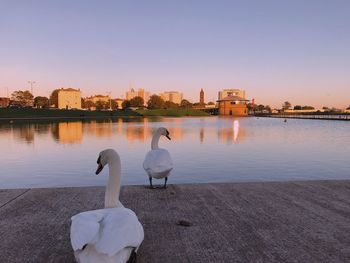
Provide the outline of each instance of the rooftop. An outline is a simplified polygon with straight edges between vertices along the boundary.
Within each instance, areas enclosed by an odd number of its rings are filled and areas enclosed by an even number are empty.
[[[217,102],[224,101],[250,101],[248,100],[238,96],[232,95],[230,95],[226,97],[216,101],[219,101]]]

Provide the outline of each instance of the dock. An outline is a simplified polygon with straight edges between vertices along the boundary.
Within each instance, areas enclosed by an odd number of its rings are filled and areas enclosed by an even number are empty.
[[[167,190],[151,190],[141,186],[122,186],[120,199],[124,206],[135,211],[145,230],[145,238],[138,254],[138,263],[232,262],[350,262],[350,180],[345,181],[325,181],[201,184],[169,185]],[[75,262],[70,243],[69,229],[71,216],[83,211],[103,208],[105,188],[101,187],[84,187],[80,188],[55,188],[0,190],[0,263],[29,262]],[[188,221],[192,226],[177,225],[180,220]]]

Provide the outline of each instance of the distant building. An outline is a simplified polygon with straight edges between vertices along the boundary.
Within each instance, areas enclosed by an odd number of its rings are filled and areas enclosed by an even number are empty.
[[[62,88],[58,90],[57,91],[57,104],[53,102],[59,110],[60,109],[81,109],[81,91],[76,89],[70,88]]]
[[[139,88],[136,92],[132,87],[130,90],[126,92],[126,97],[125,95],[126,100],[130,100],[137,96],[143,98],[145,105],[147,103],[150,97],[150,93],[141,88]]]
[[[93,96],[92,96],[85,98],[85,101],[90,101],[94,103],[95,104],[99,101],[105,102],[108,103],[110,102],[110,97],[105,95],[95,95]]]
[[[165,101],[169,101],[174,103],[181,104],[181,102],[183,98],[183,94],[179,92],[175,91],[168,91],[160,94],[161,98]]]
[[[245,91],[244,90],[234,89],[224,89],[221,91],[219,91],[218,96],[218,100],[222,100],[224,98],[228,96],[236,96],[240,97],[244,99],[246,98],[245,93]]]
[[[234,95],[230,95],[218,100],[219,111],[219,115],[234,116],[244,116],[248,115],[248,111],[247,104],[250,101],[238,96]]]
[[[10,100],[9,98],[5,97],[0,97],[0,108],[4,108],[9,106]]]
[[[125,96],[126,100],[130,100],[135,97],[137,96],[137,92],[134,92],[136,91],[132,88],[128,91],[127,91]]]
[[[205,104],[204,97],[204,93],[203,89],[201,89],[200,94],[200,104],[203,104],[201,105]]]

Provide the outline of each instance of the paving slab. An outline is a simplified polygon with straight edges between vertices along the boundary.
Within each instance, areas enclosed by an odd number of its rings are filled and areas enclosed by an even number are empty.
[[[350,262],[350,181],[310,181],[304,182],[235,183],[217,184],[193,184],[171,185],[165,190],[151,190],[141,186],[122,186],[120,199],[125,206],[135,211],[144,227],[145,239],[139,251],[138,262],[142,263],[194,262]],[[0,190],[0,262],[75,262],[70,243],[69,232],[71,216],[83,211],[103,208],[104,187],[85,187],[83,188],[67,188]],[[192,225],[187,227],[176,224],[181,220],[189,221]]]

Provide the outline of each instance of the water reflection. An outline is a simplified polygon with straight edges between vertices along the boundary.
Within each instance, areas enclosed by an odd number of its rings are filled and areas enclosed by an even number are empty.
[[[81,143],[83,135],[82,122],[66,122],[62,123],[59,123],[57,127],[58,129],[57,135],[57,139],[60,143],[65,144],[70,144]]]
[[[246,136],[246,131],[241,126],[240,128],[240,124],[239,120],[234,120],[231,126],[229,127],[219,128],[217,131],[218,141],[228,145],[235,143],[239,142],[237,141],[242,141]]]
[[[43,187],[97,185],[105,185],[106,176],[97,177],[93,175],[96,168],[96,156],[101,149],[114,148],[120,153],[123,164],[123,184],[140,184],[147,183],[147,177],[142,167],[142,163],[149,148],[152,135],[157,128],[163,126],[169,130],[172,140],[163,139],[160,146],[169,150],[176,165],[170,183],[181,183],[251,181],[331,179],[349,179],[350,166],[348,160],[350,149],[350,123],[345,122],[302,120],[291,120],[286,124],[281,119],[231,118],[210,117],[206,118],[126,118],[97,120],[51,121],[0,123],[0,168],[0,188]]]
[[[14,136],[20,140],[22,140],[26,142],[27,143],[31,143],[34,141],[35,133],[35,129],[34,125],[26,124],[27,125],[22,125],[17,128],[17,127],[13,130],[14,132]]]
[[[81,144],[84,137],[89,137],[106,138],[114,136],[123,137],[130,142],[144,142],[150,140],[156,128],[151,123],[159,121],[156,119],[141,118],[132,120],[119,118],[114,120],[110,119],[100,120],[76,121],[47,122],[39,123],[24,123],[0,124],[0,134],[8,136],[13,135],[16,139],[30,144],[34,142],[36,136],[42,136],[50,134],[55,141],[61,144]],[[205,133],[210,134],[208,138],[210,138],[212,132],[216,130],[219,141],[225,144],[232,144],[244,138],[244,130],[240,126],[239,120],[235,120],[224,127],[208,127],[204,126],[204,122],[200,122],[200,127],[194,129],[198,131],[200,144],[203,144],[206,138]],[[168,118],[166,126],[170,133],[173,140],[181,140],[187,131],[185,126],[187,125],[186,120],[178,118]]]

